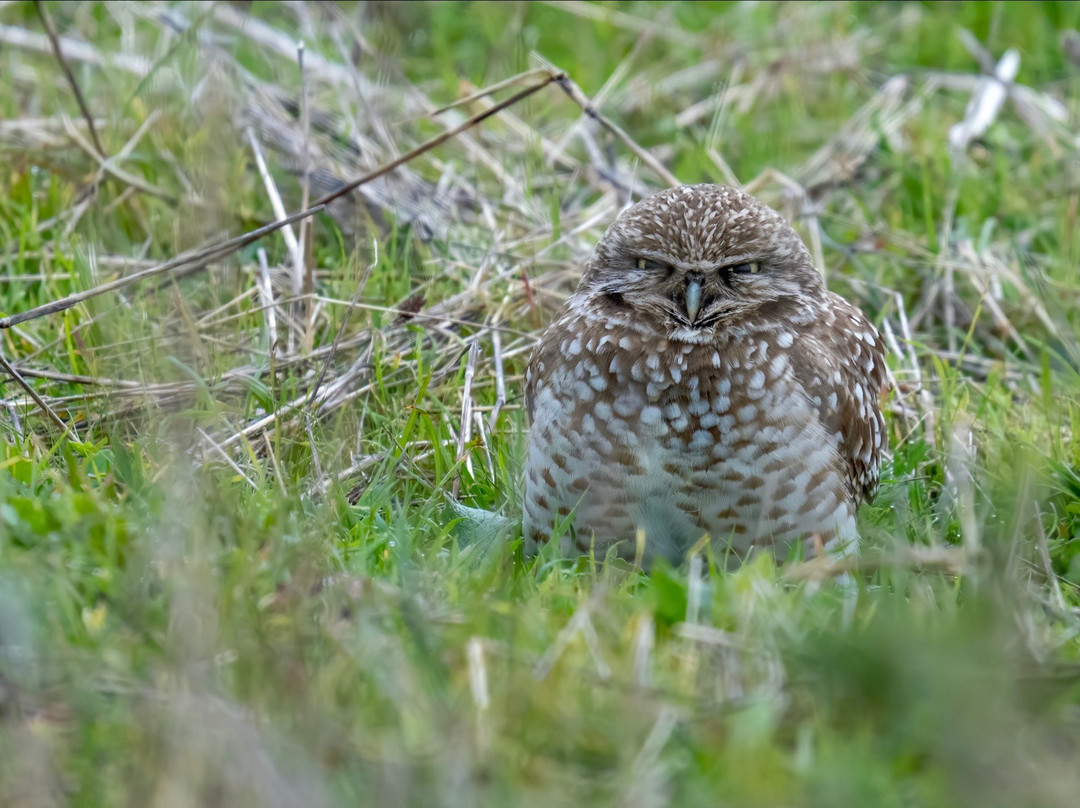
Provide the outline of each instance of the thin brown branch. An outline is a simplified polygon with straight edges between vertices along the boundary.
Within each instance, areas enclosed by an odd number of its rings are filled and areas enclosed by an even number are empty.
[[[546,68],[536,68],[515,75],[485,87],[451,102],[430,112],[427,117],[434,117],[456,108],[470,104],[482,98],[488,97],[503,89],[520,83],[528,79],[550,76],[550,70]]]
[[[6,318],[0,318],[0,328],[10,328],[20,323],[66,309],[83,301],[159,274],[168,273],[168,277],[204,266],[209,262],[219,260],[240,247],[280,227],[283,223],[276,222],[216,245],[210,245],[179,257],[166,264],[150,266],[128,278],[102,285],[94,289]],[[462,125],[451,129],[395,162],[361,178],[346,188],[338,190],[338,194],[343,194],[392,170],[407,160],[433,148],[509,106],[524,97],[557,80],[560,74],[554,70],[542,84],[528,88],[491,109],[487,109]],[[454,317],[447,313],[429,314],[409,312],[410,316],[439,322],[440,326],[451,323],[468,323],[472,321]],[[341,396],[339,389],[331,391],[334,407],[365,392],[362,388]],[[316,359],[320,356],[333,355],[336,349],[342,347],[346,341],[342,339],[337,346],[330,346],[330,350],[317,352],[308,359]],[[318,202],[315,207],[295,214],[292,221],[316,212],[319,208]],[[301,409],[309,400],[305,394],[290,409]],[[316,408],[320,402],[321,383],[315,387],[316,397],[313,403]],[[283,415],[279,411],[271,420],[278,420]],[[350,304],[350,308],[365,308],[365,306]],[[224,447],[229,445],[228,441],[217,445]],[[316,296],[306,296],[312,300],[320,299]],[[333,385],[346,390],[346,385]],[[507,333],[519,333],[506,328]]]
[[[454,128],[447,130],[372,172],[348,183],[337,190],[318,199],[314,204],[318,206],[323,206],[346,195],[357,188],[389,173],[419,156],[464,132],[504,109],[513,105],[551,84],[568,80],[565,72],[548,72],[546,79],[519,92],[468,119]]]
[[[57,425],[71,441],[78,442],[78,438],[70,428],[52,409],[48,404],[7,360],[4,356],[0,353],[0,367],[16,381],[45,413],[53,423]]]
[[[118,180],[145,193],[158,197],[171,204],[177,204],[176,196],[156,187],[135,175],[123,169],[117,164],[117,160],[123,157],[145,133],[158,116],[153,114],[143,123],[123,151],[113,158],[103,158],[98,153],[95,145],[86,141],[76,127],[69,125],[66,130],[73,142],[100,164],[93,183],[100,184],[105,174],[110,174]]]
[[[0,319],[0,330],[7,329],[24,322],[63,311],[85,301],[175,269],[201,265],[226,256],[266,235],[294,222],[310,216],[322,210],[325,205],[317,204],[311,208],[296,213],[284,219],[272,222],[228,240],[193,253],[181,256],[147,269],[36,307],[32,309]]]
[[[311,190],[311,119],[308,92],[308,84],[304,61],[305,57],[305,47],[302,40],[298,45],[297,58],[300,75],[300,88],[301,128],[303,136],[302,174],[301,185],[301,207],[305,208],[310,204]],[[303,294],[311,294],[314,290],[314,266],[311,219],[301,223],[299,230],[299,259],[295,269],[297,275],[301,280],[300,288]],[[305,311],[306,317],[302,339],[305,352],[309,352],[313,346],[316,314],[318,309],[313,305],[308,305]]]
[[[324,209],[329,203],[386,174],[471,128],[504,109],[520,101],[552,83],[566,80],[566,73],[552,72],[545,80],[517,93],[433,138],[379,168],[348,183],[314,202],[311,207],[233,238],[186,256],[181,256],[143,271],[37,307],[33,309],[0,319],[0,330],[7,329],[15,325],[65,310],[84,301],[174,269],[198,265],[224,257],[270,233],[297,221],[307,218]]]
[[[80,109],[87,124],[92,141],[100,159],[105,160],[108,156],[98,135],[93,116],[90,111],[78,84],[62,52],[58,35],[50,15],[41,0],[35,0],[34,4],[48,36],[55,56],[68,82],[72,89]]]
[[[556,81],[569,98],[580,107],[587,116],[595,120],[602,126],[617,137],[620,141],[648,166],[665,182],[672,187],[683,184],[658,159],[637,143],[619,126],[607,118],[593,105],[576,84],[572,82],[565,73],[560,73],[557,78],[549,79]]]

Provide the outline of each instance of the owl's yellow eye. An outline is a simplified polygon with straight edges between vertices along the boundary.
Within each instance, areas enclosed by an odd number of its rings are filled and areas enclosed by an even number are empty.
[[[758,274],[760,271],[760,264],[757,262],[747,262],[728,267],[727,270],[735,274]]]
[[[670,270],[670,267],[662,262],[642,257],[637,257],[635,264],[639,270],[646,270],[655,271],[667,269]]]

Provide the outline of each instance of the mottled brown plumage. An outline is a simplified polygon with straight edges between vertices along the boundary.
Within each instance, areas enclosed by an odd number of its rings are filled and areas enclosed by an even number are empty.
[[[758,545],[784,552],[793,542],[813,536],[833,547],[855,546],[855,508],[875,492],[886,429],[878,405],[886,375],[881,337],[860,311],[827,289],[799,237],[776,212],[746,194],[722,185],[674,187],[628,208],[605,233],[587,265],[579,287],[536,346],[526,378],[526,400],[531,426],[525,472],[524,533],[528,550],[561,534],[563,551],[605,553],[613,544],[626,559],[635,557],[638,536],[644,534],[646,561],[660,555],[676,563],[707,532],[718,549],[730,547],[739,558]]]

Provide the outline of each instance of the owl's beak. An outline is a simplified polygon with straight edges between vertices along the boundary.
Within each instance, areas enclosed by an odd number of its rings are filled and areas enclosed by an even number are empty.
[[[701,281],[697,278],[693,277],[688,280],[685,292],[685,308],[688,318],[691,323],[695,322],[701,305],[702,297],[702,288]]]

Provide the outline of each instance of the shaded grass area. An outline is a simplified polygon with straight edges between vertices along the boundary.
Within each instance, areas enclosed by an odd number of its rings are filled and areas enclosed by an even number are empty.
[[[897,389],[887,405],[892,448],[877,501],[861,513],[866,554],[849,572],[761,557],[728,574],[711,554],[647,575],[601,559],[524,561],[515,531],[522,441],[521,376],[532,343],[575,281],[592,245],[625,202],[664,183],[633,150],[552,85],[295,229],[201,266],[158,277],[0,332],[0,350],[79,440],[67,441],[17,381],[3,377],[0,447],[0,803],[15,805],[477,805],[1069,805],[1080,785],[1080,350],[1077,137],[1080,66],[1070,50],[1080,18],[1076,5],[409,4],[208,6],[80,3],[47,5],[110,160],[94,156],[87,128],[31,4],[0,7],[0,247],[0,315],[22,312],[252,228],[274,217],[274,195],[289,212],[486,108],[487,97],[432,114],[477,89],[539,66],[564,70],[597,109],[683,181],[738,181],[793,219],[835,289],[857,302],[888,337]],[[991,126],[958,150],[947,139],[980,89],[980,57],[992,64],[1012,47],[1021,59],[1015,87]]]

